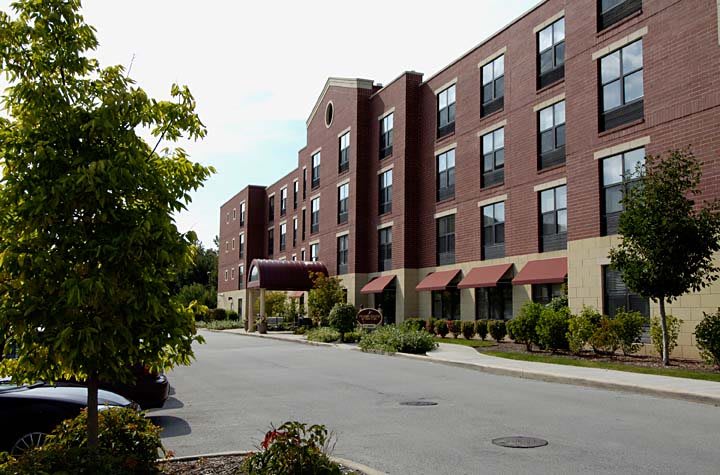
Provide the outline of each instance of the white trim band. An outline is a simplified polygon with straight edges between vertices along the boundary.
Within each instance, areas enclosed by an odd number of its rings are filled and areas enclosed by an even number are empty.
[[[488,134],[489,133],[504,127],[506,127],[507,123],[507,120],[503,120],[501,121],[496,123],[481,130],[477,133],[477,137],[481,137]]]
[[[602,48],[593,53],[592,54],[592,60],[594,61],[637,40],[641,38],[648,33],[648,27],[644,27],[638,30],[637,30],[614,42],[609,45]]]
[[[562,10],[535,27],[532,32],[535,34],[549,26],[565,16],[564,10]]]
[[[457,214],[457,208],[454,208],[442,211],[441,211],[434,214],[434,219],[438,219],[444,217]]]
[[[478,208],[480,208],[497,203],[506,201],[508,196],[507,194],[503,194],[480,201],[477,204]]]
[[[351,131],[351,127],[347,127],[347,128],[340,132],[337,136],[339,138],[348,133]]]
[[[492,61],[503,55],[507,53],[507,47],[504,47],[499,50],[484,59],[478,63],[477,67],[479,69],[483,67]]]
[[[533,109],[534,112],[538,112],[543,109],[562,101],[565,100],[565,92],[556,96],[546,100],[534,106]]]
[[[434,94],[436,95],[442,92],[450,87],[454,85],[458,82],[458,78],[456,77],[439,87],[434,89]]]
[[[536,192],[542,191],[560,186],[567,184],[567,179],[568,178],[564,177],[559,179],[548,182],[534,186],[533,190]]]
[[[650,136],[646,136],[627,142],[623,143],[607,148],[594,152],[594,159],[596,160],[619,154],[620,153],[648,145],[651,141]]]
[[[377,172],[377,175],[380,175],[394,168],[394,164],[390,164],[390,165],[384,167]]]
[[[348,230],[344,231],[336,233],[335,237],[337,238],[342,237],[348,235],[349,237],[350,232],[351,231]]]
[[[394,221],[387,221],[389,222],[382,223],[377,226],[377,230],[380,230],[386,228],[391,227],[394,225]]]
[[[450,150],[457,148],[457,143],[453,143],[448,145],[441,148],[435,150],[434,152],[434,156],[437,156],[442,154]]]
[[[393,107],[387,110],[379,116],[378,117],[378,121],[380,121],[391,114],[393,114],[395,111],[395,107]]]

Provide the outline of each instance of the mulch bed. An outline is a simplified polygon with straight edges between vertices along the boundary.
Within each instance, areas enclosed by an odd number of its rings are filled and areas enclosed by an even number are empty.
[[[613,355],[598,355],[590,351],[586,352],[579,356],[563,352],[559,352],[554,355],[551,352],[540,350],[534,347],[533,352],[528,352],[524,344],[520,344],[508,342],[503,342],[491,347],[484,347],[476,348],[476,350],[482,353],[486,351],[494,351],[513,352],[527,354],[549,356],[560,356],[577,360],[618,363],[641,367],[662,368],[669,368],[663,365],[660,358],[652,356],[633,355],[625,356],[620,353]],[[670,362],[670,367],[696,371],[717,372],[716,368],[708,365],[701,361],[678,359],[673,358]]]
[[[244,475],[246,472],[241,471],[242,460],[246,457],[242,455],[224,455],[193,460],[181,461],[169,461],[161,464],[161,468],[165,474],[172,475]],[[361,473],[341,466],[342,473],[346,475],[362,475]]]

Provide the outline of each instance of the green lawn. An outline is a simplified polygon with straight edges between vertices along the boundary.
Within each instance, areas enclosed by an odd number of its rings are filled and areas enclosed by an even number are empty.
[[[579,359],[558,355],[532,354],[513,352],[491,350],[487,350],[482,352],[488,355],[517,360],[566,365],[584,367],[616,370],[637,373],[667,376],[720,382],[720,372],[709,372],[676,368],[661,368],[645,367],[613,362],[588,360]]]
[[[496,343],[492,341],[487,341],[474,339],[470,340],[462,339],[461,338],[455,339],[451,337],[447,338],[434,337],[435,342],[440,343],[453,344],[467,346],[475,348],[484,348],[489,347],[496,346]]]

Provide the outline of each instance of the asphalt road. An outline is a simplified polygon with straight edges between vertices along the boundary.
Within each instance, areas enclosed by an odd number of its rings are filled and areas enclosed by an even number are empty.
[[[407,359],[235,335],[204,332],[207,344],[196,347],[196,361],[192,366],[179,368],[169,375],[174,392],[164,409],[152,412],[151,417],[163,427],[163,443],[179,455],[254,449],[270,424],[293,420],[325,424],[337,437],[334,454],[394,474],[563,473],[720,473],[720,407],[632,394],[491,375],[472,370]],[[547,439],[548,446],[532,449],[508,449],[491,444],[493,438],[522,435]],[[434,407],[403,407],[399,403],[418,400],[438,402]]]

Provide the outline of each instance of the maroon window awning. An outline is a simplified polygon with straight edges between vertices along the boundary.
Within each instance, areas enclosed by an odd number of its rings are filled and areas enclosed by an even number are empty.
[[[443,290],[447,288],[453,280],[459,273],[461,269],[453,269],[455,270],[441,271],[432,273],[426,276],[416,287],[416,291],[430,291]]]
[[[497,285],[498,281],[504,277],[512,267],[512,263],[504,264],[474,268],[473,268],[463,280],[459,283],[458,288],[474,288],[493,287]]]
[[[395,279],[395,275],[387,275],[385,276],[381,276],[374,279],[367,283],[361,290],[361,294],[369,294],[382,293],[387,286]]]
[[[513,280],[512,283],[515,285],[540,284],[545,284],[560,283],[564,282],[567,276],[567,258],[558,258],[534,261],[528,262]]]

